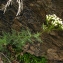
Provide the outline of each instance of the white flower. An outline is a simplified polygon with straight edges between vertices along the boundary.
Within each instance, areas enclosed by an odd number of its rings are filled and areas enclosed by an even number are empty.
[[[57,26],[58,25],[56,21],[52,21],[51,24],[55,26]]]
[[[63,24],[61,27],[62,31],[63,29]]]
[[[57,26],[59,23],[59,25],[63,25],[62,19],[61,19],[54,14],[52,15],[48,14],[50,15],[46,15],[46,17],[47,21],[51,21],[51,24],[55,26]]]
[[[49,21],[51,20],[52,16],[50,15],[46,15],[46,20]]]
[[[58,23],[62,25],[63,24],[62,21],[58,21]]]

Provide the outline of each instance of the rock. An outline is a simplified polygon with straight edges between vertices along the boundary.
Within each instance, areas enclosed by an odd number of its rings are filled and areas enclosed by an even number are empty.
[[[0,56],[0,63],[4,63],[3,62],[2,60]]]
[[[50,60],[58,60],[59,58],[58,54],[56,52],[58,51],[53,49],[48,49],[47,52],[47,58]]]
[[[20,63],[18,61],[14,60],[13,59],[12,63]]]
[[[31,51],[35,51],[35,48],[32,46],[30,47]]]
[[[15,31],[20,31],[22,26],[22,24],[16,19],[14,19],[14,23],[12,24],[11,28],[17,30]]]
[[[34,52],[30,50],[29,50],[27,52],[32,54],[33,56]]]
[[[63,61],[63,52],[62,45],[63,47],[62,41],[63,43],[63,38],[61,38],[58,34],[59,38],[52,37],[50,34],[44,33],[46,34],[42,34],[42,37],[41,37],[43,41],[43,43],[35,42],[33,43],[35,44],[29,44],[29,48],[25,51],[31,54],[33,54],[37,56],[44,56],[48,58],[46,59],[49,59],[51,61],[55,61],[56,62],[57,60],[57,62],[61,61],[59,62]],[[55,36],[57,37],[56,34]],[[23,50],[24,50],[24,49],[23,48]],[[53,62],[53,63],[54,63],[55,62]]]
[[[42,22],[43,23],[45,22],[45,18],[47,14],[55,14],[59,17],[63,19],[63,0],[24,0],[24,7],[23,11],[20,15],[16,17],[17,8],[18,8],[16,4],[15,5],[15,1],[13,5],[15,6],[10,6],[10,9],[9,7],[5,14],[2,13],[4,12],[0,10],[0,27],[0,31],[4,31],[4,30],[8,32],[10,32],[12,28],[19,31],[21,28],[22,27],[26,28],[25,29],[29,28],[32,32],[36,32],[41,31]],[[55,60],[55,63],[57,59],[57,62],[61,63],[62,60],[63,62],[63,30],[62,32],[60,31],[59,33],[55,31],[49,34],[45,33],[42,34],[41,38],[43,42],[44,43],[40,43],[40,45],[38,42],[34,42],[34,44],[26,44],[24,48],[23,49],[24,51],[35,55],[38,56],[47,56],[48,59],[54,63]],[[0,8],[1,9],[4,4],[6,4],[6,1],[8,0],[5,0],[3,3],[3,0],[1,0],[0,5],[1,5]]]

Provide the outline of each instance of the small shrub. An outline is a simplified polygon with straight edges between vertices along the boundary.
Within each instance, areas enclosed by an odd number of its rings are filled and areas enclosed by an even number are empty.
[[[20,54],[17,58],[17,59],[21,61],[19,62],[26,63],[47,63],[47,59],[44,57],[38,57],[34,55],[28,54],[30,53],[25,53],[25,54],[21,56]]]
[[[14,30],[12,30],[12,33],[9,33],[3,32],[3,36],[1,36],[0,41],[0,52],[2,49],[4,45],[5,47],[10,44],[10,45],[14,46],[18,49],[21,50],[22,46],[23,46],[28,42],[33,43],[34,39],[36,41],[40,41],[41,43],[41,40],[39,36],[40,36],[40,33],[36,33],[35,35],[35,33],[33,34],[28,30],[22,30],[21,32],[17,32]]]

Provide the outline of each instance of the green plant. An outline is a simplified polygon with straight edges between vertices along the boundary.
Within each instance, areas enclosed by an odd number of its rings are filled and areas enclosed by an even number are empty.
[[[25,53],[25,54],[21,56],[20,54],[17,58],[17,59],[21,61],[19,62],[28,63],[47,63],[47,59],[44,57],[38,57],[34,55],[28,54],[30,53]]]
[[[41,40],[39,36],[40,36],[40,33],[34,34],[36,33],[32,34],[29,30],[22,30],[21,32],[17,32],[14,30],[12,30],[12,33],[9,33],[3,32],[3,36],[1,36],[0,41],[0,52],[2,49],[4,45],[5,47],[10,44],[10,45],[15,46],[15,48],[19,49],[20,51],[22,47],[23,46],[28,42],[33,43],[34,40],[42,42],[41,41]]]
[[[43,23],[42,27],[43,29],[43,31],[49,32],[53,30],[63,30],[63,23],[62,19],[61,19],[54,14],[52,15],[46,15],[46,24]]]

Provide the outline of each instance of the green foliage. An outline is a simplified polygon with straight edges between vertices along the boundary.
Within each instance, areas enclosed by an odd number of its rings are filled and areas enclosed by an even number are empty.
[[[25,53],[25,54],[21,56],[20,54],[17,58],[17,59],[21,61],[19,62],[26,63],[47,63],[47,59],[44,57],[39,57],[32,55],[28,53]]]
[[[28,30],[22,30],[21,32],[17,32],[14,30],[12,30],[12,33],[9,33],[3,32],[3,36],[1,36],[0,41],[0,50],[2,50],[3,46],[6,46],[10,44],[10,45],[14,45],[16,48],[21,49],[22,45],[23,46],[28,42],[33,43],[34,40],[42,42],[41,41],[41,40],[39,36],[40,36],[40,33],[34,34],[33,34]]]
[[[2,36],[4,37],[0,36],[0,52],[3,48],[7,43],[6,37],[7,37],[3,32],[4,36]]]
[[[63,30],[63,23],[62,19],[61,19],[54,14],[52,15],[46,15],[46,24],[43,23],[42,27],[43,29],[43,31],[48,32],[50,32],[54,30]]]

